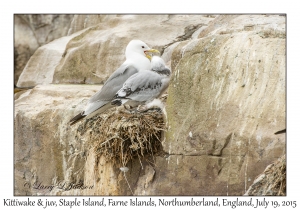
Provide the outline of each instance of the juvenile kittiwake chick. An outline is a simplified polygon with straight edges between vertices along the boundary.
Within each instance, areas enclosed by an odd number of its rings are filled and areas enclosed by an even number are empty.
[[[163,59],[157,56],[153,56],[151,60],[151,69],[148,71],[141,71],[135,74],[128,78],[121,89],[117,93],[114,100],[110,103],[113,105],[129,105],[138,103],[141,104],[147,104],[157,98],[161,96],[168,87],[170,79],[171,74],[171,70],[165,66]]]
[[[145,43],[139,40],[131,40],[127,46],[125,52],[126,60],[108,79],[103,86],[100,91],[99,91],[89,99],[88,103],[84,111],[83,111],[74,117],[70,120],[70,125],[74,124],[85,117],[90,118],[111,108],[115,106],[115,105],[110,104],[116,94],[122,87],[125,81],[131,76],[141,71],[148,70],[148,72],[151,67],[150,61],[151,57],[148,53],[158,53],[160,52],[154,49],[150,49]]]

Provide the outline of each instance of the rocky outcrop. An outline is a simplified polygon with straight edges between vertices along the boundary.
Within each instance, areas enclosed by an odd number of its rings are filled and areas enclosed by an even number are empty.
[[[52,14],[44,15],[24,15],[18,14],[14,16],[14,73],[14,84],[17,84],[18,79],[30,57],[31,57],[37,48],[46,44],[56,39],[67,35],[69,28],[73,15],[50,15]]]
[[[164,16],[96,16],[90,17],[91,24],[87,16],[76,16],[72,23],[75,34],[50,43],[39,53],[35,53],[24,72],[24,79],[20,79],[19,84],[30,85],[44,84],[18,94],[15,101],[15,195],[31,194],[56,195],[238,195],[244,195],[257,176],[271,163],[285,154],[285,134],[274,135],[275,132],[284,128],[286,124],[285,109],[285,65],[286,61],[285,36],[285,17],[277,15],[250,15],[186,16],[182,15]],[[87,84],[102,83],[108,76],[124,59],[122,51],[131,38],[140,38],[152,47],[161,49],[162,57],[171,65],[172,75],[166,103],[166,130],[162,136],[162,151],[150,161],[136,159],[126,165],[129,170],[125,173],[103,157],[97,158],[88,132],[84,135],[78,136],[78,130],[86,120],[71,128],[68,124],[68,120],[83,108],[88,98],[101,87]],[[43,72],[38,67],[31,64],[34,60],[42,59],[57,45],[57,59],[48,58],[52,64],[44,74],[52,73],[47,79],[35,79],[30,69],[34,67],[36,72]],[[67,183],[73,183],[86,189],[66,189]],[[80,83],[80,85],[62,85],[61,83]],[[51,189],[47,188],[42,186],[56,186]],[[96,26],[91,23],[99,21]]]
[[[49,85],[50,86],[42,85],[26,91],[15,102],[15,130],[14,135],[15,139],[14,143],[15,167],[15,195],[34,194],[47,194],[51,192],[47,189],[34,189],[35,183],[47,186],[57,182],[66,182],[71,181],[79,177],[76,173],[83,172],[85,161],[85,151],[82,146],[82,141],[75,139],[75,135],[74,128],[68,126],[68,120],[73,116],[76,111],[80,110],[91,95],[100,88],[96,86],[77,86],[67,85],[63,86]]]
[[[285,154],[285,136],[276,137],[273,133],[285,127],[285,31],[282,25],[284,21],[283,17],[274,17],[275,22],[271,25],[265,25],[266,20],[262,21],[262,17],[252,16],[254,22],[261,21],[262,26],[253,26],[253,30],[242,30],[252,18],[245,16],[219,16],[203,31],[199,34],[201,38],[179,44],[174,50],[172,57],[172,65],[173,75],[167,102],[168,124],[169,128],[164,143],[164,150],[169,153],[175,168],[175,163],[180,164],[177,174],[186,171],[194,171],[202,179],[201,174],[206,177],[205,182],[191,183],[198,189],[200,194],[207,193],[214,196],[216,192],[221,194],[238,195],[249,187],[256,175],[257,171],[262,171],[269,163]],[[171,192],[178,191],[174,194],[184,193],[190,188],[182,187],[183,191],[179,191],[180,187],[170,183],[177,181],[178,177],[170,174],[160,181],[167,186],[160,186],[164,189],[171,187]],[[268,32],[272,26],[278,29],[267,37],[260,35]],[[223,23],[230,29],[230,34],[222,32]],[[218,23],[220,30],[212,26]],[[156,175],[156,180],[161,179]]]

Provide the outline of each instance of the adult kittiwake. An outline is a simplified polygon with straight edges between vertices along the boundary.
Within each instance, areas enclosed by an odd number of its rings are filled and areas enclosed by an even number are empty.
[[[117,106],[125,105],[129,105],[138,103],[141,104],[148,104],[156,98],[160,97],[168,87],[170,79],[171,71],[168,67],[166,67],[165,63],[162,58],[157,56],[153,56],[151,60],[151,69],[148,71],[141,71],[135,74],[128,78],[121,89],[117,93],[114,100],[110,103],[113,105],[119,105]]]
[[[141,71],[148,70],[151,68],[150,60],[151,58],[151,53],[158,53],[160,52],[154,49],[150,49],[145,43],[139,40],[131,40],[127,46],[125,52],[126,60],[108,79],[104,84],[100,91],[99,91],[89,99],[88,103],[84,111],[83,111],[74,117],[70,120],[70,125],[74,124],[85,117],[90,118],[111,108],[115,106],[115,105],[110,104],[116,94],[122,87],[125,81],[131,76]]]

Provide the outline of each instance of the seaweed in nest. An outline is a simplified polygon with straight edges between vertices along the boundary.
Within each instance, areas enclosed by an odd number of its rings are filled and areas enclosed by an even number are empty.
[[[113,164],[117,164],[121,166],[126,166],[127,163],[135,158],[139,158],[141,163],[141,159],[149,155],[153,157],[156,154],[161,150],[161,136],[162,132],[165,128],[164,120],[162,112],[154,110],[146,112],[133,114],[119,111],[119,113],[111,112],[90,119],[79,126],[77,131],[82,135],[89,135],[90,140],[93,142],[93,150],[95,153],[98,160],[102,154],[106,159],[106,161],[112,161]]]

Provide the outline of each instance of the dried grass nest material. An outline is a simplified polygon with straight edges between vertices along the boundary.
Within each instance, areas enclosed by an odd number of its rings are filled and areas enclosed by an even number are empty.
[[[153,110],[143,113],[139,113],[133,114],[125,112],[112,112],[100,115],[89,120],[79,126],[77,131],[81,133],[81,135],[87,135],[93,144],[93,150],[98,158],[102,155],[107,159],[105,160],[110,161],[121,166],[126,166],[127,163],[134,158],[138,158],[140,159],[146,156],[150,155],[152,156],[161,150],[161,135],[165,127],[162,111]]]
[[[267,166],[267,167],[263,173],[258,176],[248,190],[245,195],[250,195],[248,196],[257,195],[261,195],[266,196],[264,195],[276,196],[274,195],[285,196],[286,194],[286,157],[284,154],[283,156],[273,163]]]

